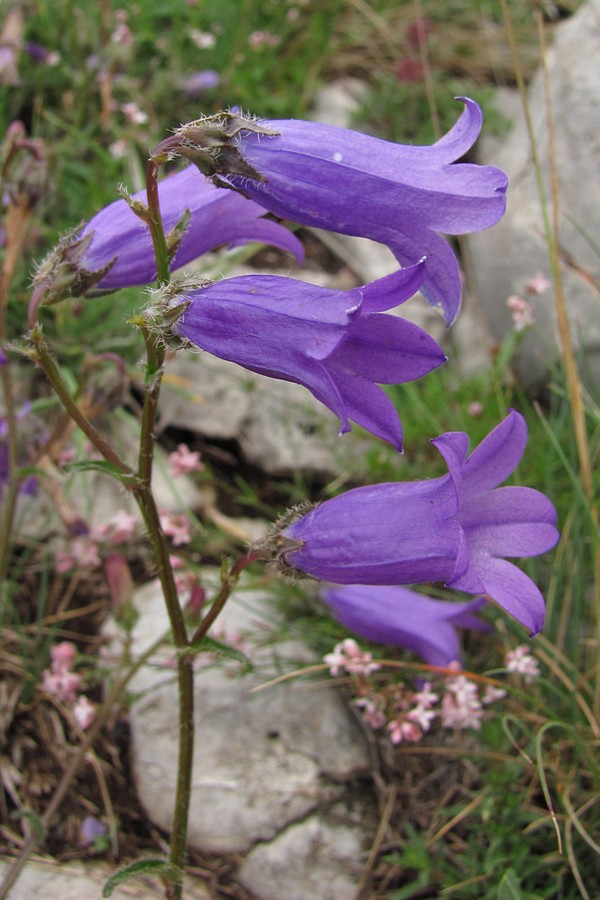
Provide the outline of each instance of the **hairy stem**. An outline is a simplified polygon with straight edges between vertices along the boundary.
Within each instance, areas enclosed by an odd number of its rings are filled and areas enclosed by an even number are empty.
[[[151,489],[154,435],[165,353],[159,338],[142,327],[147,354],[145,389],[141,429],[138,474],[141,484],[141,508],[149,533],[156,559],[158,572],[169,617],[175,646],[180,651],[186,650],[189,645],[183,612],[180,606],[168,549]],[[179,734],[177,780],[169,860],[176,871],[181,873],[178,882],[165,881],[165,896],[174,900],[182,900],[190,800],[191,796],[194,742],[194,700],[193,657],[183,651],[177,654],[177,666],[179,705]],[[165,156],[149,158],[146,170],[146,184],[148,207],[148,224],[152,238],[156,262],[158,285],[167,284],[170,278],[170,257],[160,210],[157,175]]]

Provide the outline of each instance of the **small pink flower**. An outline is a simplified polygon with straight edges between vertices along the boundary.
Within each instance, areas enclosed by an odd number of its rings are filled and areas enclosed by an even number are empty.
[[[127,513],[125,510],[118,510],[107,523],[111,542],[115,544],[125,543],[131,541],[134,536],[137,519],[135,515]]]
[[[551,286],[552,282],[546,278],[542,272],[537,272],[536,275],[528,280],[525,285],[526,291],[531,294],[543,295]]]
[[[421,740],[423,735],[421,731],[415,723],[406,720],[394,719],[387,725],[390,732],[390,738],[393,744],[398,744],[404,741],[415,743]]]
[[[516,295],[511,295],[506,302],[507,307],[511,313],[514,325],[514,331],[519,332],[534,324],[535,319],[532,305],[522,298]]]
[[[479,699],[472,698],[460,701],[451,693],[449,692],[444,695],[442,702],[441,715],[442,727],[449,728],[463,729],[472,728],[480,731],[483,712]]]
[[[335,677],[341,674],[345,668],[346,657],[342,649],[342,643],[335,645],[333,652],[326,654],[323,658],[324,663],[329,667],[330,674]]]
[[[479,730],[481,726],[481,719],[483,715],[483,709],[478,693],[477,685],[462,675],[446,679],[446,692],[442,700],[441,717],[443,727],[462,729],[472,728]]]
[[[197,29],[192,28],[189,32],[189,36],[198,49],[210,49],[216,45],[216,39],[215,35],[209,32],[203,32]]]
[[[477,685],[462,675],[454,678],[447,679],[446,685],[446,689],[454,695],[459,704],[465,704],[471,702],[478,697]]]
[[[43,675],[43,684],[48,693],[55,697],[58,701],[71,704],[75,702],[82,683],[81,676],[73,672],[66,672],[58,674],[54,674],[48,670],[44,670]]]
[[[472,416],[476,418],[480,416],[483,412],[484,408],[483,404],[479,401],[474,401],[468,405],[468,413]]]
[[[123,9],[119,9],[115,11],[115,16],[117,23],[110,37],[111,42],[127,47],[131,46],[133,42],[133,35],[129,26],[127,23],[128,17],[127,11]]]
[[[432,721],[436,718],[437,714],[434,710],[427,708],[419,703],[414,709],[410,710],[407,714],[407,719],[417,724],[422,731],[425,732],[429,730]]]
[[[126,157],[128,148],[128,142],[124,139],[118,139],[110,144],[108,148],[110,154],[116,159],[122,159]]]
[[[367,676],[380,668],[379,664],[372,662],[372,654],[361,650],[355,640],[351,638],[347,638],[342,642],[336,645],[333,652],[323,657],[324,661],[330,668],[331,675],[335,676],[340,674],[344,670],[350,674]]]
[[[77,723],[82,730],[89,728],[96,718],[96,706],[85,696],[81,694],[76,701],[72,709],[73,715]]]
[[[439,701],[439,695],[431,691],[431,684],[427,681],[420,690],[414,694],[414,699],[417,704],[425,709],[429,709]]]
[[[69,571],[77,566],[85,568],[94,568],[100,565],[101,561],[98,552],[98,548],[95,542],[88,537],[77,537],[69,543],[69,550],[58,551],[55,556],[55,567],[57,572],[62,573]]]
[[[74,664],[76,653],[76,649],[74,644],[67,641],[63,641],[51,647],[50,651],[51,661],[51,669],[53,674],[57,675],[66,673],[71,671]]]
[[[204,466],[200,458],[200,453],[197,451],[191,451],[184,443],[178,445],[177,450],[172,452],[169,456],[169,464],[171,477],[175,477],[203,470]]]
[[[76,452],[73,447],[69,447],[61,450],[58,457],[58,462],[61,467],[63,467],[73,462],[76,458]]]
[[[484,705],[488,705],[507,696],[507,691],[503,689],[495,687],[494,685],[487,685],[481,700]]]
[[[362,715],[369,726],[374,730],[380,730],[386,723],[386,717],[384,713],[373,699],[367,698],[359,698],[354,701],[354,705],[361,709]]]
[[[162,528],[166,536],[171,538],[174,546],[179,546],[190,543],[191,539],[191,526],[189,521],[185,515],[162,511],[159,515]]]
[[[148,122],[148,115],[142,110],[140,108],[137,103],[130,101],[121,105],[121,109],[125,117],[130,124],[140,125]]]
[[[526,684],[532,683],[541,673],[538,661],[531,654],[528,645],[522,644],[506,654],[505,663],[507,671],[522,674]]]

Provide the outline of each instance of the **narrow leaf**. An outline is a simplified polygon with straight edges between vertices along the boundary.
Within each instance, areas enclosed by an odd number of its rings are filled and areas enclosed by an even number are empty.
[[[165,859],[153,858],[138,860],[122,868],[113,874],[104,885],[102,892],[102,898],[110,897],[115,888],[136,877],[143,875],[149,875],[173,882],[177,882],[180,878],[182,874],[180,870]]]

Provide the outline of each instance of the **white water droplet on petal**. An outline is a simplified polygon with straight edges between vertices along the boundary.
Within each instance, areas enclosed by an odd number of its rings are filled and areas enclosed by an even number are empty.
[[[335,152],[333,155],[333,160],[336,162],[341,162],[343,158],[343,154],[340,152]]]

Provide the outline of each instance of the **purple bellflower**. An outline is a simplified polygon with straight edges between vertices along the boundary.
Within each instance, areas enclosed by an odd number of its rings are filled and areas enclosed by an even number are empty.
[[[460,432],[446,433],[433,441],[448,465],[449,474],[432,480],[407,483],[387,483],[357,488],[327,501],[288,525],[275,539],[284,564],[314,577],[338,584],[398,585],[437,581],[471,594],[488,594],[534,634],[541,630],[544,617],[544,599],[535,584],[517,567],[503,558],[536,556],[552,548],[557,541],[556,512],[551,502],[541,493],[528,487],[496,487],[513,472],[526,447],[527,429],[523,416],[513,411],[468,455],[468,436]]]
[[[446,358],[440,347],[425,331],[397,316],[386,315],[381,312],[401,304],[418,290],[424,275],[423,262],[348,292],[328,289],[289,278],[265,275],[249,275],[227,279],[177,297],[177,302],[188,305],[174,327],[178,334],[202,349],[260,374],[304,385],[321,402],[340,418],[342,434],[350,429],[349,418],[401,450],[402,432],[400,420],[392,402],[376,383],[395,384],[416,379],[441,365]]]
[[[266,209],[232,191],[220,191],[192,165],[158,183],[159,200],[165,233],[174,228],[188,209],[190,216],[189,223],[171,265],[173,270],[222,245],[235,246],[253,241],[271,244],[295,255],[298,261],[302,261],[303,251],[299,240],[281,225],[263,218]],[[91,239],[78,263],[89,272],[101,270],[115,260],[96,286],[98,290],[109,290],[152,283],[156,277],[154,253],[149,231],[122,198],[104,208],[86,224],[79,236],[84,239],[91,234]],[[147,192],[141,191],[132,197],[144,204]]]
[[[107,292],[127,287],[149,284],[156,279],[155,255],[149,230],[123,198],[110,204],[94,216],[78,234],[65,237],[39,268],[34,283],[44,286],[53,299],[60,299],[69,293]],[[237,246],[253,241],[271,244],[294,255],[299,263],[303,258],[302,244],[294,235],[278,223],[265,219],[266,209],[235,192],[220,190],[191,165],[180,172],[162,180],[158,185],[159,201],[166,235],[179,224],[187,210],[189,219],[171,264],[171,269],[182,267],[198,257],[222,245]],[[146,192],[142,191],[133,196],[134,201],[146,203]]]
[[[421,290],[431,304],[442,307],[448,325],[455,320],[460,304],[461,288],[459,268],[452,248],[437,232],[455,235],[479,231],[495,224],[505,212],[506,174],[497,168],[457,162],[471,147],[481,131],[482,113],[475,101],[460,97],[466,108],[453,128],[432,146],[403,146],[343,128],[302,120],[255,120],[227,113],[184,125],[177,133],[180,143],[177,149],[219,183],[231,185],[278,216],[305,225],[366,237],[387,245],[402,265],[412,265],[425,255],[427,273]]]
[[[414,652],[432,666],[448,666],[452,661],[461,661],[458,627],[469,628],[482,632],[490,630],[489,626],[473,614],[485,605],[486,601],[482,598],[460,603],[433,599],[399,586],[350,585],[346,586],[330,586],[323,593],[323,599],[334,615],[344,626],[357,635],[373,642],[397,646]]]

